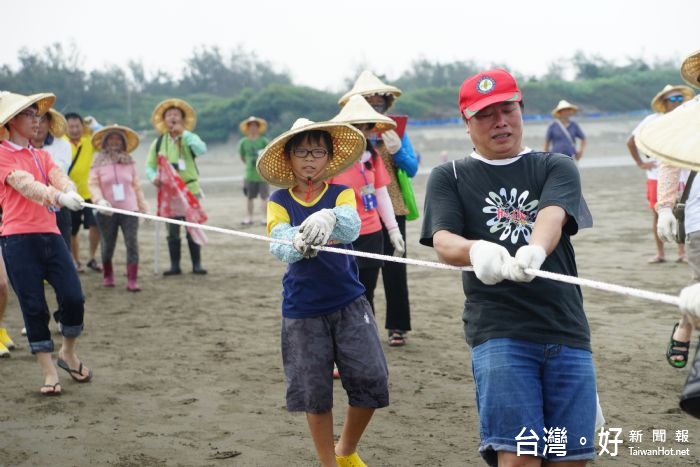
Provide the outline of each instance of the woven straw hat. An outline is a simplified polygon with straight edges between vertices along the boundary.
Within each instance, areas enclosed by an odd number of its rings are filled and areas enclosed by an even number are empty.
[[[263,119],[255,116],[251,116],[239,123],[239,128],[242,134],[247,134],[247,128],[250,123],[257,123],[259,126],[259,134],[264,134],[267,129],[267,122]]]
[[[354,164],[360,157],[366,146],[365,138],[360,131],[350,125],[332,122],[314,122],[304,118],[299,118],[294,123],[291,129],[276,138],[266,146],[257,161],[257,170],[264,179],[273,185],[286,188],[295,186],[296,180],[290,162],[284,152],[284,146],[292,137],[300,133],[312,130],[322,130],[330,133],[333,143],[333,155],[330,159],[323,175],[323,180],[331,178]]]
[[[562,99],[563,100],[560,100],[556,107],[551,111],[551,113],[555,118],[561,110],[569,109],[573,109],[574,111],[578,111],[579,107],[573,104],[572,104],[566,100]]]
[[[195,111],[188,103],[181,99],[175,98],[170,98],[159,103],[155,108],[151,117],[151,121],[155,128],[160,133],[164,133],[168,131],[167,125],[165,124],[164,117],[164,113],[170,108],[174,107],[182,110],[184,114],[183,125],[186,130],[193,131],[196,125],[197,120]]]
[[[376,94],[382,95],[387,94],[393,95],[396,98],[400,97],[402,93],[399,88],[386,84],[382,81],[370,71],[364,70],[359,76],[353,86],[353,88],[341,97],[338,102],[339,106],[344,106],[348,101],[352,95],[358,94],[364,96],[368,96]]]
[[[670,95],[675,94],[681,94],[683,97],[685,102],[693,98],[695,94],[692,88],[684,85],[677,85],[673,86],[668,83],[651,101],[651,107],[654,112],[661,113],[665,113],[664,99]]]
[[[52,136],[56,138],[60,138],[66,133],[67,129],[67,121],[61,113],[51,107],[46,114],[50,116],[49,127],[49,132]]]
[[[674,165],[694,170],[700,170],[700,131],[700,97],[695,98],[672,111],[650,122],[642,127],[639,133],[635,138],[636,143],[644,153],[662,160]]]
[[[682,63],[680,71],[682,77],[686,83],[696,88],[700,88],[700,49],[686,57]]]
[[[392,119],[374,110],[368,102],[360,95],[353,95],[337,115],[330,120],[332,122],[352,124],[374,123],[376,131],[381,132],[396,128],[396,122]]]
[[[38,108],[38,115],[41,116],[45,114],[55,102],[55,95],[50,93],[41,93],[28,96],[7,92],[0,92],[0,125],[4,125],[21,112],[32,105],[36,104]]]
[[[127,127],[115,124],[114,125],[106,126],[95,132],[92,138],[92,144],[96,151],[101,151],[103,148],[103,143],[110,134],[115,132],[120,134],[126,139],[126,152],[130,153],[136,149],[140,143],[140,139],[135,131]]]

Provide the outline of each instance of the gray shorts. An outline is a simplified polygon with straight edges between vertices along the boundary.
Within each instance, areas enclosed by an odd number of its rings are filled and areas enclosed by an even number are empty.
[[[269,196],[269,185],[265,182],[261,182],[244,180],[243,188],[244,194],[248,199],[255,199],[259,195],[261,199],[266,200]]]
[[[312,413],[325,413],[333,408],[333,367],[334,361],[339,369],[342,384],[347,394],[350,407],[381,408],[389,405],[388,384],[388,370],[371,307],[363,295],[345,307],[328,315],[313,318],[295,319],[282,317],[281,342],[284,369],[287,388],[286,403],[288,411],[300,411]]]

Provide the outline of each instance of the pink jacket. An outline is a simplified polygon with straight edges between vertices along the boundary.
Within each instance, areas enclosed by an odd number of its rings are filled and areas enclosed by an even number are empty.
[[[144,212],[148,212],[148,205],[145,199],[136,170],[134,160],[130,155],[123,153],[113,156],[100,153],[96,156],[90,171],[88,185],[92,198],[92,202],[96,203],[102,199],[107,200],[113,207],[126,210]],[[124,200],[119,201],[115,200],[115,185],[123,185]]]

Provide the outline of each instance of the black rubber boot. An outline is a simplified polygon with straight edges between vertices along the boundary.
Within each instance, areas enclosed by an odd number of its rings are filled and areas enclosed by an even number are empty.
[[[180,264],[181,252],[181,242],[179,238],[173,239],[168,239],[168,246],[171,264],[171,266],[169,270],[164,271],[163,275],[168,276],[181,274]]]
[[[199,275],[207,274],[207,270],[202,267],[201,262],[201,246],[196,243],[188,236],[187,240],[192,262],[193,268],[192,272],[195,274],[201,274]]]

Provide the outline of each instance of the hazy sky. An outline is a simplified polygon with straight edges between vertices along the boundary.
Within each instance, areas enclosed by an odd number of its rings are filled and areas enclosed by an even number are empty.
[[[295,83],[338,92],[343,90],[345,78],[354,77],[357,67],[364,66],[395,80],[415,59],[423,57],[433,61],[473,60],[481,64],[506,63],[514,70],[530,75],[542,75],[550,62],[569,58],[577,49],[621,63],[628,57],[642,57],[648,60],[671,58],[679,64],[684,56],[700,48],[700,0],[665,2],[658,0],[586,0],[581,2],[545,0],[454,1],[300,0],[295,1],[129,0],[110,1],[98,0],[33,0],[28,2],[2,2],[3,16],[14,20],[3,21],[0,63],[17,66],[17,51],[24,47],[37,51],[54,42],[77,46],[87,69],[99,68],[109,64],[124,65],[131,59],[143,62],[147,71],[162,69],[174,75],[180,72],[195,47],[202,45],[219,45],[224,52],[240,46],[291,75]]]

